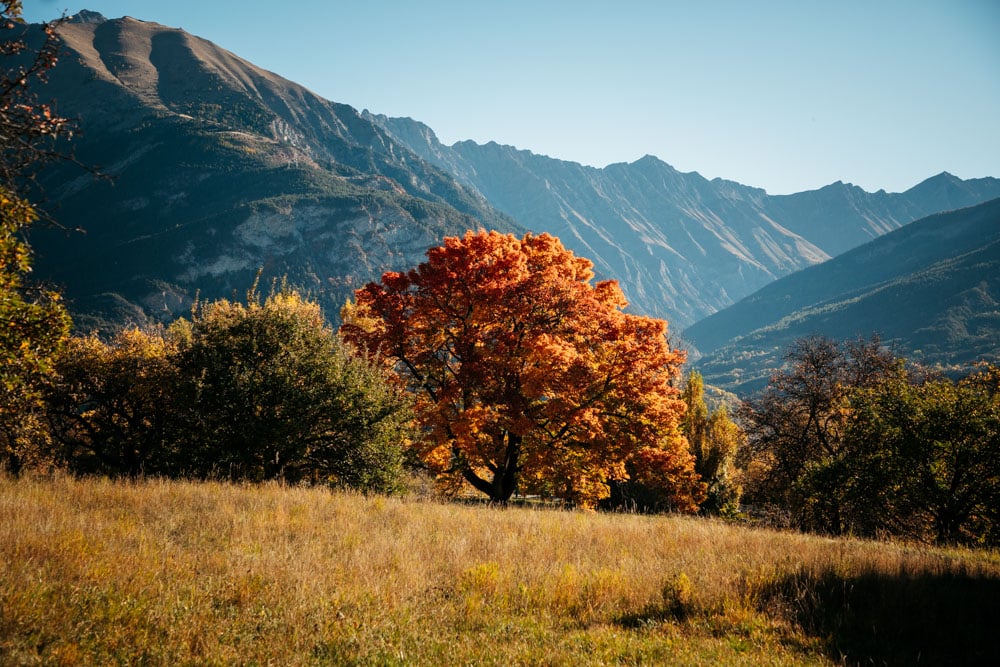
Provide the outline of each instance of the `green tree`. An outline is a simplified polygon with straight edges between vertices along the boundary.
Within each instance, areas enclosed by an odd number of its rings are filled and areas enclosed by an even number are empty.
[[[801,528],[839,534],[849,530],[850,521],[842,492],[848,472],[844,466],[848,451],[845,447],[844,435],[850,413],[849,397],[852,391],[872,387],[905,373],[901,361],[883,348],[877,338],[841,343],[820,335],[797,340],[786,353],[786,367],[774,375],[765,390],[742,403],[738,415],[749,437],[741,460],[747,472],[746,492],[751,503],[787,511],[793,524]]]
[[[291,481],[306,481],[389,492],[397,483],[412,416],[407,398],[389,382],[382,369],[352,354],[339,341],[324,320],[318,305],[288,291],[271,295],[262,302],[252,291],[246,305],[222,300],[198,306],[190,320],[179,320],[169,331],[178,344],[180,453],[184,466],[194,474],[253,480],[280,479]]]
[[[260,301],[252,291],[246,305],[223,300],[197,306],[190,319],[177,320],[164,334],[126,330],[106,343],[95,336],[72,338],[57,358],[56,372],[47,385],[47,413],[56,458],[75,472],[133,476],[144,474],[224,478],[255,481],[278,479],[389,492],[397,484],[412,415],[404,393],[388,381],[384,370],[350,353],[324,321],[319,306],[288,290]]]
[[[889,534],[942,543],[998,544],[997,508],[1000,504],[1000,398],[995,381],[1000,374],[997,367],[988,367],[956,383],[946,378],[924,378],[914,383],[900,377],[854,393],[851,398],[851,416],[845,436],[846,458],[843,490],[852,507],[853,532],[869,535]]]
[[[27,230],[39,217],[23,196],[24,184],[37,166],[55,154],[53,148],[58,137],[69,132],[70,122],[56,115],[48,105],[39,103],[32,88],[56,62],[57,42],[53,25],[41,26],[43,38],[40,48],[30,49],[22,22],[20,0],[0,2],[0,58],[5,63],[0,75],[0,465],[16,473],[22,466],[40,460],[39,443],[46,439],[40,418],[41,382],[51,370],[53,357],[67,337],[70,325],[69,317],[56,292],[33,285],[27,279],[31,270],[31,251],[26,239]]]

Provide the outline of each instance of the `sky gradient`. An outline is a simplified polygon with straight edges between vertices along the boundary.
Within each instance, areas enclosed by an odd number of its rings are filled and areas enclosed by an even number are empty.
[[[39,22],[88,8],[113,19],[125,15],[185,29],[337,102],[392,116],[408,116],[428,124],[446,145],[460,140],[491,141],[598,167],[653,154],[680,170],[733,180],[778,194],[814,189],[841,179],[869,190],[902,191],[943,170],[964,178],[1000,175],[1000,2],[994,0],[766,1],[671,1],[509,0],[505,2],[363,0],[262,2],[257,0],[89,0],[83,6],[67,6],[67,0],[25,0],[25,19]]]

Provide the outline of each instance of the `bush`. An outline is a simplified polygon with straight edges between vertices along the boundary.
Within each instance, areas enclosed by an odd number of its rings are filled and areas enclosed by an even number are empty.
[[[1000,545],[1000,375],[1000,369],[989,365],[959,382],[910,367],[879,346],[878,341],[841,344],[825,338],[800,339],[788,354],[791,367],[776,374],[764,392],[744,403],[741,412],[751,437],[745,451],[751,501],[786,510],[794,526],[824,532],[872,537],[894,536],[944,544],[961,543],[982,546]]]
[[[170,474],[177,462],[171,444],[172,428],[176,419],[173,390],[177,387],[176,346],[157,333],[130,330],[119,333],[107,344],[96,336],[72,337],[56,359],[56,371],[48,387],[46,396],[49,431],[56,446],[55,460],[67,465],[76,472],[135,477],[141,474]]]
[[[104,343],[94,337],[74,340],[59,361],[60,380],[49,391],[49,416],[62,458],[74,471],[132,475],[150,473],[171,476],[220,477],[234,480],[308,482],[380,491],[395,490],[402,471],[402,452],[411,419],[408,402],[385,378],[380,368],[348,352],[324,321],[319,307],[294,292],[279,292],[260,302],[253,291],[246,305],[222,300],[198,306],[190,319],[177,320],[164,335],[131,331]]]

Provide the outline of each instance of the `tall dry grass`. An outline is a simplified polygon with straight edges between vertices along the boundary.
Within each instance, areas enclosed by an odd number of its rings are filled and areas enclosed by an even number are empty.
[[[905,662],[918,654],[974,662],[998,657],[987,641],[997,615],[1000,560],[996,553],[940,550],[755,530],[702,519],[499,508],[333,493],[319,489],[154,481],[131,483],[57,477],[49,479],[0,479],[0,662],[7,664],[738,664],[821,664],[842,659]]]

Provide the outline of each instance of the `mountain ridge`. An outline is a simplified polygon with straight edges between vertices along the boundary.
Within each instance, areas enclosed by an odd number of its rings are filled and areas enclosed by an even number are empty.
[[[87,228],[87,238],[67,240],[43,231],[37,234],[38,274],[64,284],[77,305],[105,299],[130,312],[151,310],[163,317],[184,311],[198,289],[207,297],[243,291],[263,268],[265,281],[283,278],[323,295],[328,313],[335,313],[354,288],[386,271],[413,267],[442,237],[481,227],[520,234],[529,230],[557,235],[570,250],[593,261],[599,278],[617,278],[636,311],[667,318],[676,333],[770,282],[900,226],[929,210],[1000,194],[1000,179],[963,181],[942,173],[902,194],[872,193],[841,183],[805,193],[771,196],[762,189],[679,171],[654,155],[597,168],[538,155],[516,147],[463,141],[445,147],[429,127],[411,119],[392,119],[326,100],[203,39],[174,28],[130,18],[103,20],[86,18],[59,27],[69,55],[52,73],[46,94],[60,100],[60,113],[81,117],[86,133],[77,141],[77,156],[86,163],[101,164],[117,179],[114,188],[56,167],[43,180],[56,216],[65,226]]]
[[[421,156],[483,194],[495,206],[529,228],[553,230],[572,250],[593,260],[599,275],[618,278],[635,309],[666,318],[679,330],[736,301],[773,280],[818,263],[923,216],[1000,196],[1000,179],[963,181],[945,172],[929,178],[902,193],[869,192],[841,181],[816,190],[788,195],[769,195],[765,190],[718,178],[709,180],[696,172],[681,172],[652,154],[599,168],[533,154],[527,150],[490,142],[482,144],[467,140],[444,146],[430,127],[410,118],[392,118],[363,110],[363,114]]]

